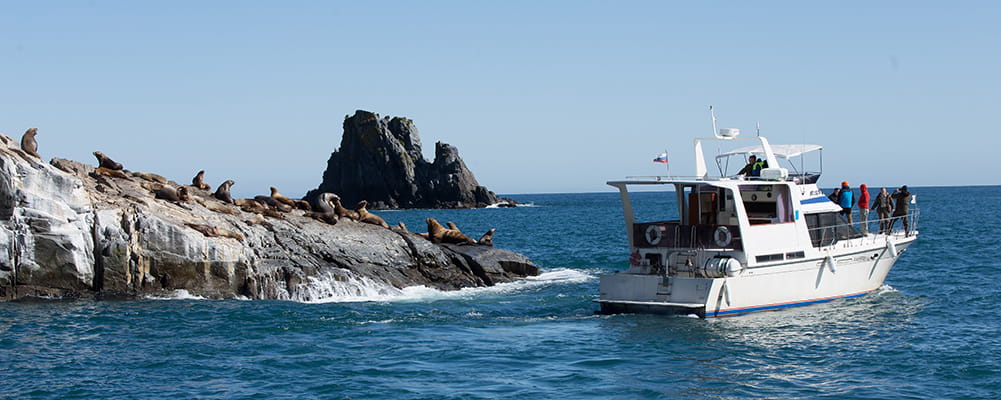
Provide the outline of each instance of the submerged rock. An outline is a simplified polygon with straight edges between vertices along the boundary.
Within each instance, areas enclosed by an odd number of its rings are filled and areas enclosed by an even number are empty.
[[[129,298],[184,289],[196,297],[315,300],[318,283],[331,280],[356,281],[396,288],[420,285],[446,290],[491,285],[538,273],[538,268],[522,255],[486,246],[437,245],[412,234],[345,219],[333,225],[306,216],[302,209],[280,214],[281,219],[240,210],[212,197],[210,192],[188,185],[191,202],[169,201],[154,198],[155,187],[180,185],[137,173],[106,175],[89,165],[57,158],[48,164],[26,154],[8,139],[0,148],[0,299],[49,298],[74,298],[84,296],[103,298]]]
[[[322,192],[338,193],[344,204],[353,204],[366,199],[371,209],[399,208],[476,208],[501,203],[502,199],[478,183],[458,154],[458,148],[441,142],[435,143],[435,161],[429,162],[423,158],[419,134],[412,120],[399,117],[383,117],[367,111],[358,110],[354,115],[345,117],[340,148],[331,154],[319,188],[308,192],[305,198],[311,201]],[[513,205],[513,200],[503,199]]]

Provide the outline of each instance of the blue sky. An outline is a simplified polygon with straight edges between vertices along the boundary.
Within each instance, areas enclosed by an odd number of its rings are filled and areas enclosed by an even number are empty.
[[[1001,133],[995,117],[1001,108],[1001,2],[618,2],[602,1],[408,2],[134,2],[130,1],[0,2],[0,9],[0,132],[16,139],[29,127],[39,127],[39,152],[46,158],[59,157],[94,163],[92,152],[99,149],[132,170],[155,172],[185,184],[201,168],[213,186],[226,179],[235,179],[234,195],[266,194],[270,185],[295,198],[319,184],[330,153],[340,144],[343,118],[357,109],[414,119],[429,160],[436,140],[454,144],[481,184],[500,194],[611,191],[604,181],[663,172],[651,158],[668,149],[674,174],[692,173],[691,138],[712,133],[707,107],[714,104],[721,127],[739,128],[750,136],[757,121],[772,143],[815,143],[825,145],[823,187],[833,186],[843,180],[875,186],[1001,184],[995,160]]]

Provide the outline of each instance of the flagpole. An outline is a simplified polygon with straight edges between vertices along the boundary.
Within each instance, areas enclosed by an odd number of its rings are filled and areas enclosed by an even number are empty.
[[[671,177],[670,170],[670,164],[669,159],[670,161],[669,154],[665,163],[665,164],[667,171],[667,176],[670,180]],[[664,154],[668,154],[666,149],[665,148]]]

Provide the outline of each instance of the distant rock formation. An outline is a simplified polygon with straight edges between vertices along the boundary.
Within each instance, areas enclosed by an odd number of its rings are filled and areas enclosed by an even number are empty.
[[[353,115],[345,117],[340,148],[332,153],[318,188],[307,193],[304,198],[311,201],[322,192],[338,193],[345,205],[352,205],[365,198],[371,209],[401,208],[476,208],[504,202],[515,203],[509,199],[502,199],[478,183],[458,154],[458,148],[441,142],[435,144],[435,160],[429,163],[423,158],[420,139],[412,120],[400,117],[383,117],[371,112],[359,110]]]
[[[309,218],[302,209],[265,217],[215,199],[209,191],[187,185],[190,201],[157,200],[151,188],[161,185],[180,186],[154,174],[125,171],[105,175],[91,165],[55,158],[49,164],[20,150],[16,142],[0,134],[0,299],[97,297],[102,298],[128,298],[183,289],[194,295],[213,298],[316,300],[328,283],[358,281],[398,288],[421,285],[446,290],[489,285],[539,273],[529,259],[517,253],[480,245],[439,245],[405,231],[345,219],[332,225]]]

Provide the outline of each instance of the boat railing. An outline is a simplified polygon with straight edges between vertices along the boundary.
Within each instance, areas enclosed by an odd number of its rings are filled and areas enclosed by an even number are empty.
[[[714,225],[710,224],[684,225],[676,221],[664,221],[637,223],[633,225],[633,246],[639,248],[650,248],[703,249],[713,248],[742,249],[742,245],[739,225]]]
[[[779,180],[775,179],[770,179],[753,176],[736,175],[722,176],[716,176],[712,175],[708,176],[626,176],[625,179],[670,183],[677,181],[738,181],[761,182],[769,182],[786,181],[793,182],[797,184],[812,184],[817,182],[820,176],[819,173],[808,172],[810,173],[791,173],[784,179]]]
[[[863,221],[860,214],[857,210],[853,210],[851,224],[841,218],[844,223],[813,228],[809,230],[812,243],[814,247],[824,247],[831,246],[841,240],[856,239],[861,238],[863,243],[881,243],[885,241],[887,236],[905,236],[917,231],[920,214],[920,209],[910,209],[906,216],[893,216],[886,218],[867,219]],[[907,226],[905,229],[905,221]]]

